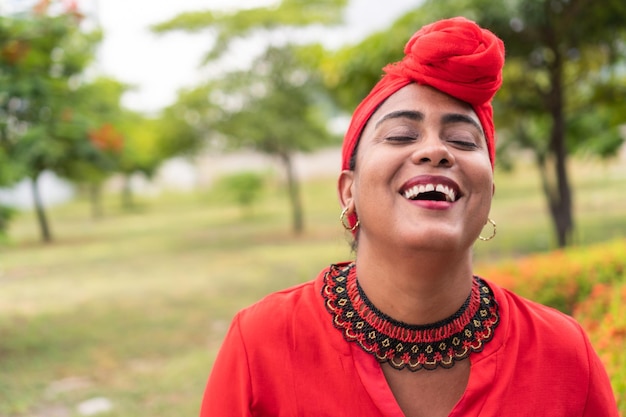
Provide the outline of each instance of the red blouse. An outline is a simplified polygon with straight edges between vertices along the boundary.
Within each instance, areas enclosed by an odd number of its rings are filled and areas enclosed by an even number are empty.
[[[340,331],[333,326],[331,314],[326,310],[321,292],[326,269],[313,281],[272,294],[238,313],[234,319],[213,367],[206,389],[200,413],[201,417],[222,417],[265,416],[269,417],[336,416],[404,417],[389,387],[377,360],[353,342],[347,342]],[[607,375],[583,330],[572,318],[552,309],[524,299],[489,282],[499,306],[500,322],[491,341],[485,344],[483,351],[470,355],[471,367],[469,381],[462,397],[451,412],[450,417],[489,416],[618,417],[617,407]]]

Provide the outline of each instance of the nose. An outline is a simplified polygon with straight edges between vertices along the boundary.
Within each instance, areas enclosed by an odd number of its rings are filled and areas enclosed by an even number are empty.
[[[423,137],[422,140],[415,143],[415,148],[411,156],[411,161],[416,164],[430,164],[439,167],[451,167],[455,162],[455,158],[445,142],[434,132]]]

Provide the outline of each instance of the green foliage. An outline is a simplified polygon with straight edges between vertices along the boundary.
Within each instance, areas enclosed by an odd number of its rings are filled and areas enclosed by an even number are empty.
[[[322,24],[327,25],[339,23],[342,15],[341,11],[347,4],[347,0],[283,0],[275,7],[260,7],[220,13],[211,11],[191,12],[181,14],[170,20],[153,26],[153,30],[158,33],[162,33],[174,30],[182,30],[190,32],[210,29],[217,31],[217,39],[207,56],[207,60],[216,59],[226,52],[232,41],[236,39],[257,35],[259,30],[271,30],[288,27],[300,27],[315,24]]]
[[[124,147],[119,159],[119,171],[127,175],[140,172],[151,178],[162,162],[173,155],[163,150],[161,139],[163,132],[160,128],[160,119],[155,119],[147,118],[139,114],[130,112],[124,112],[124,118],[120,124],[121,131],[124,132]]]
[[[583,112],[574,116],[567,124],[567,128],[568,148],[573,149],[573,152],[580,154],[586,154],[605,159],[615,156],[624,143],[624,138],[621,134],[619,125],[612,122],[614,109],[600,103],[592,113]],[[593,137],[593,141],[588,139]]]
[[[157,144],[164,158],[181,155],[190,156],[201,150],[214,130],[212,124],[216,121],[220,111],[216,109],[210,99],[210,95],[213,89],[212,84],[204,84],[193,88],[179,91],[177,101],[163,110],[155,123]]]
[[[97,184],[101,183],[119,167],[119,157],[125,145],[125,138],[119,129],[124,113],[120,106],[121,95],[126,91],[127,87],[118,81],[104,77],[99,77],[90,82],[80,85],[74,93],[75,110],[73,118],[82,121],[83,128],[78,134],[79,139],[70,151],[72,157],[64,160],[62,165],[56,169],[57,173],[66,178],[77,183]]]
[[[0,243],[4,240],[7,234],[10,220],[16,213],[16,209],[0,204]]]
[[[265,176],[261,173],[250,171],[244,171],[227,175],[219,178],[215,186],[216,193],[218,193],[220,197],[224,197],[233,201],[241,208],[244,213],[249,213],[254,205],[258,203],[265,184]]]
[[[47,170],[63,174],[74,161],[88,151],[87,133],[89,126],[86,120],[75,110],[79,103],[77,91],[80,74],[93,59],[95,46],[101,37],[99,32],[85,33],[80,30],[78,14],[72,9],[56,15],[47,15],[47,3],[43,2],[36,6],[32,12],[17,17],[0,16],[0,147],[3,157],[11,160],[11,165],[2,169],[0,181],[7,183],[28,175],[36,185],[40,174]],[[41,205],[39,196],[35,195],[43,241],[51,240],[44,209]]]
[[[2,146],[0,146],[0,186],[4,186],[13,184],[19,181],[19,179],[24,177],[23,167],[9,155],[6,149]]]
[[[295,47],[287,46],[282,48],[271,48],[253,64],[255,70],[252,74],[247,71],[231,74],[222,86],[223,97],[237,97],[240,102],[231,111],[227,108],[228,102],[215,102],[216,107],[221,107],[223,112],[221,117],[213,126],[228,137],[231,143],[238,147],[252,147],[266,153],[281,156],[290,155],[296,151],[307,152],[331,143],[335,139],[326,129],[322,103],[323,97],[315,73],[305,67],[299,62]]]
[[[58,159],[58,147],[63,147],[76,138],[81,128],[80,121],[75,119],[72,107],[76,98],[75,90],[76,76],[83,70],[93,57],[93,48],[100,37],[99,33],[83,34],[79,29],[74,15],[64,14],[53,16],[36,14],[26,18],[0,17],[0,107],[2,111],[0,119],[0,139],[3,146],[10,151],[22,135],[32,127],[40,130],[31,136],[45,136],[47,141],[56,141],[56,144],[50,144],[51,152],[50,158],[42,155],[48,145],[42,145],[35,151],[41,155],[32,155],[26,164],[31,172],[40,170],[43,165],[51,164]]]
[[[163,111],[163,143],[170,154],[197,152],[211,132],[214,140],[219,140],[218,136],[227,136],[226,147],[250,146],[271,154],[287,154],[297,150],[308,151],[329,143],[330,138],[325,127],[325,119],[328,115],[328,111],[319,110],[330,103],[324,98],[324,88],[315,69],[323,49],[318,46],[297,47],[288,46],[271,48],[252,65],[253,69],[226,74],[224,79],[204,84],[193,89],[180,91],[178,102]],[[196,31],[202,29],[215,30],[218,38],[210,55],[212,60],[222,54],[233,40],[247,37],[261,30],[272,30],[306,26],[312,24],[338,24],[342,9],[348,3],[344,0],[318,0],[314,1],[284,0],[278,6],[271,8],[263,7],[220,13],[210,11],[185,13],[153,27],[156,32],[162,33],[174,30]]]

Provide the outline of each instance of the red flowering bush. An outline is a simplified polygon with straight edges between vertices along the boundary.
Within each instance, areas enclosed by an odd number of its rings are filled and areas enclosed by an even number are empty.
[[[624,353],[626,346],[626,274],[622,274],[620,285],[596,284],[592,289],[590,296],[585,300],[577,305],[574,312],[574,316],[588,332],[591,341],[609,373],[617,400],[622,416],[626,414],[626,357]]]
[[[617,400],[621,416],[626,416],[626,357],[624,353],[626,346],[626,239],[587,247],[579,247],[542,254],[496,264],[484,265],[477,268],[479,274],[520,295],[560,310],[575,317],[585,329],[593,345],[607,369]]]
[[[596,284],[606,284],[611,285],[621,281],[626,270],[626,239],[598,245],[583,247],[575,247],[564,250],[559,250],[544,254],[539,254],[501,263],[485,265],[478,268],[479,274],[504,287],[513,290],[518,294],[572,315],[576,306],[588,297]]]

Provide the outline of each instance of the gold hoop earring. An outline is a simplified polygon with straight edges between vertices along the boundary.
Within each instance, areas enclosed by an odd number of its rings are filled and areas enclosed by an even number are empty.
[[[493,231],[491,235],[489,237],[485,237],[479,236],[479,239],[483,241],[488,241],[495,237],[496,235],[496,224],[492,219],[488,218],[488,222],[492,225],[493,229]]]
[[[351,232],[353,232],[358,228],[360,224],[360,220],[357,219],[356,223],[352,226],[350,225],[349,221],[350,220],[346,218],[346,215],[349,209],[348,207],[347,207],[342,210],[340,217],[340,221],[343,227],[347,230]]]

